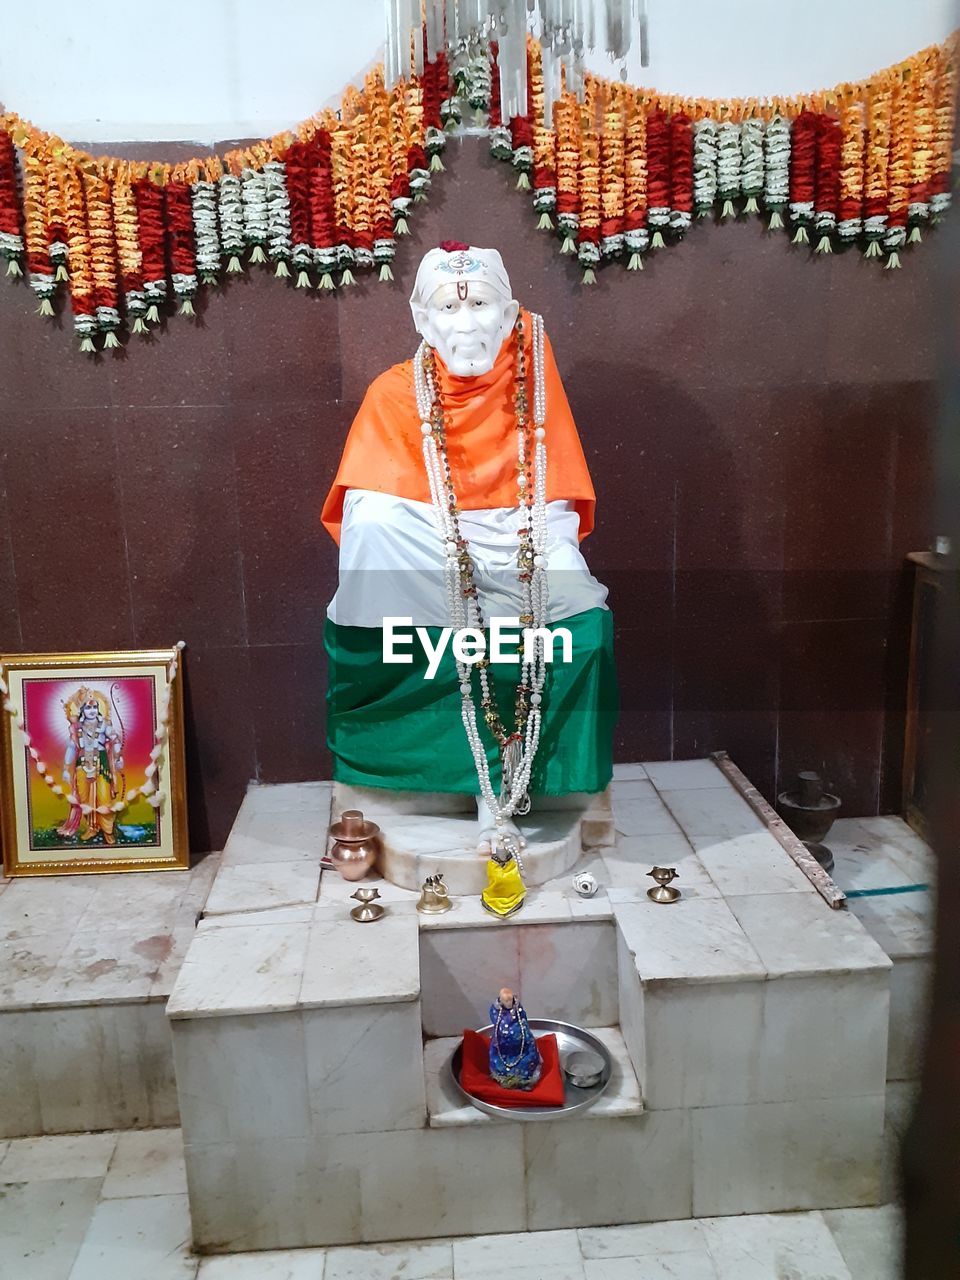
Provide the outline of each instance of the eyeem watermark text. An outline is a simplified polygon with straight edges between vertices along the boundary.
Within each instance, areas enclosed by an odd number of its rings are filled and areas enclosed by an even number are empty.
[[[473,665],[486,655],[491,663],[516,664],[520,663],[521,641],[524,662],[534,662],[538,643],[542,643],[544,662],[554,662],[554,644],[560,644],[560,662],[572,663],[572,633],[564,626],[521,629],[518,617],[490,618],[487,635],[480,629],[443,627],[434,645],[428,628],[422,626],[412,627],[412,617],[384,617],[383,622],[383,662],[391,664],[412,664],[414,659],[411,651],[416,637],[428,658],[425,679],[434,679],[452,636],[452,651],[456,661]]]

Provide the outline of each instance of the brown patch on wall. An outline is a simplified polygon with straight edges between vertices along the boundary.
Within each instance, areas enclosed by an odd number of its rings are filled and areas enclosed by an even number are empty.
[[[221,847],[247,783],[330,776],[324,737],[322,621],[336,578],[336,549],[319,524],[319,511],[353,413],[373,376],[412,353],[415,341],[407,300],[420,254],[446,237],[500,247],[520,300],[544,315],[599,494],[598,529],[584,547],[592,569],[611,589],[623,696],[615,752],[620,760],[699,756],[724,748],[769,800],[801,768],[820,768],[841,792],[847,815],[897,808],[904,655],[903,556],[932,540],[935,235],[896,272],[884,272],[855,252],[814,260],[753,220],[735,225],[696,225],[684,243],[650,259],[643,274],[610,269],[589,289],[536,224],[507,167],[490,160],[480,139],[452,142],[429,203],[418,206],[389,287],[369,278],[332,296],[287,288],[258,269],[199,299],[197,323],[168,316],[162,335],[90,361],[79,356],[68,316],[51,325],[37,320],[27,287],[0,289],[0,649],[33,650],[166,645],[185,638],[191,837],[194,850]]]

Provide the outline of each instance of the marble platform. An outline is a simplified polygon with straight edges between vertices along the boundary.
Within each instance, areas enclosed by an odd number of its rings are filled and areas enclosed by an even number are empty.
[[[439,793],[421,793],[365,788],[333,783],[332,820],[339,820],[344,810],[358,809],[379,825],[383,834],[383,850],[380,868],[385,880],[409,890],[418,892],[427,876],[441,873],[452,895],[480,895],[486,884],[486,861],[473,855],[477,838],[476,800],[472,797]],[[525,884],[539,887],[573,869],[587,848],[611,847],[616,839],[609,789],[600,795],[572,794],[565,797],[540,797],[532,813],[519,821],[527,845],[522,854]]]
[[[531,889],[522,913],[504,922],[486,915],[475,895],[460,895],[447,916],[420,917],[414,891],[375,878],[388,911],[381,923],[359,927],[347,915],[352,887],[318,865],[332,794],[325,784],[250,789],[169,1002],[194,1239],[200,1251],[216,1253],[484,1233],[594,1226],[716,1215],[871,1205],[880,1202],[891,961],[853,912],[832,910],[712,760],[618,766],[612,792],[615,843],[583,851],[576,867],[593,870],[605,889],[591,900],[575,896],[568,872]],[[519,989],[530,1012],[594,1027],[613,1047],[618,1079],[605,1104],[576,1119],[523,1124],[467,1113],[443,1087],[443,1064],[463,1026],[485,1023],[490,994],[505,982]],[[677,866],[684,898],[668,908],[649,902],[647,870],[655,863]]]
[[[177,1124],[179,1116],[170,1033],[164,1007],[192,938],[220,859],[210,854],[188,871],[138,872],[97,876],[0,879],[0,1138]]]

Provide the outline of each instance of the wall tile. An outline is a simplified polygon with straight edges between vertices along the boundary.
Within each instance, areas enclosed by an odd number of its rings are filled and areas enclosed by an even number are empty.
[[[236,471],[236,505],[243,566],[243,584],[250,644],[320,643],[326,609],[337,585],[337,548],[319,521],[323,503],[338,465],[349,419],[341,406],[314,401],[289,406],[283,410],[256,402],[238,406],[231,414],[230,434]]]
[[[239,540],[238,503],[232,472],[232,422],[229,412],[210,408],[178,407],[161,409],[117,409],[111,416],[116,445],[119,498],[129,566],[137,643],[146,648],[181,638],[194,646],[243,644],[246,634]]]
[[[25,649],[38,651],[133,647],[134,634],[116,459],[107,410],[91,408],[10,412],[0,424],[0,468],[4,475],[23,642]],[[95,558],[90,558],[90,545],[96,548]]]
[[[886,624],[882,621],[839,620],[784,623],[782,639],[778,787],[793,787],[798,770],[818,770],[830,789],[841,795],[844,816],[876,813],[883,725],[883,680]]]
[[[891,528],[895,501],[894,480],[896,421],[885,407],[886,385],[825,386],[807,418],[787,420],[784,456],[784,527],[785,547],[784,618],[791,620],[872,617],[883,615],[888,605]]]
[[[249,650],[242,648],[213,648],[185,651],[184,667],[190,846],[194,854],[223,847],[250,780],[256,776],[255,725],[250,706],[252,692]]]
[[[22,650],[22,638],[18,606],[12,546],[5,488],[0,483],[0,650],[18,651]]]
[[[254,647],[249,650],[252,685],[248,708],[255,728],[259,780],[263,782],[314,780],[331,777],[331,760],[325,741],[326,656],[321,644],[305,645],[274,645]]]

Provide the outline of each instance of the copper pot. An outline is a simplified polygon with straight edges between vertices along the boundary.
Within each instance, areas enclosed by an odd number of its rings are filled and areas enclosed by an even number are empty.
[[[335,868],[346,881],[359,881],[373,868],[382,849],[382,841],[379,825],[364,819],[362,812],[358,810],[344,810],[340,821],[331,825],[329,833],[333,841],[328,855]]]

